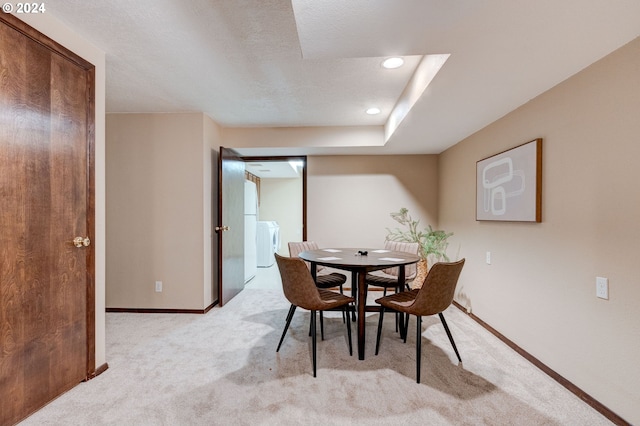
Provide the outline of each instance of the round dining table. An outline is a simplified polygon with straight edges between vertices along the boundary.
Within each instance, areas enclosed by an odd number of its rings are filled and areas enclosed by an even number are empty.
[[[398,280],[399,288],[404,291],[405,273],[405,266],[418,262],[420,257],[411,253],[371,248],[326,248],[301,252],[298,256],[311,264],[310,270],[315,282],[317,265],[348,271],[352,272],[352,293],[356,292],[356,302],[358,333],[358,358],[363,361],[365,357],[365,311],[380,311],[380,306],[367,306],[367,293],[366,276],[368,272],[394,267],[399,267]],[[401,333],[405,332],[401,326]]]

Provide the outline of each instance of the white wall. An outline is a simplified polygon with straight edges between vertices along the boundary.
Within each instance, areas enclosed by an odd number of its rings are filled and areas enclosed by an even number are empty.
[[[467,259],[458,288],[457,300],[479,317],[554,370],[631,423],[640,425],[640,311],[636,308],[640,297],[640,284],[637,263],[640,256],[640,195],[638,191],[640,147],[640,39],[636,40],[441,154],[440,163],[439,215],[441,226],[455,232],[452,242],[461,246],[461,255]],[[543,138],[542,223],[475,222],[475,161],[539,137]],[[610,278],[610,300],[595,298],[596,276]],[[485,251],[492,252],[492,265],[485,264]]]
[[[293,241],[302,241],[302,230],[303,226],[302,217],[302,207],[303,203],[302,190],[302,177],[297,178],[283,179],[266,179],[264,178],[260,180],[260,196],[259,221],[277,221],[280,227],[280,246],[278,253],[284,256],[288,256],[288,242]]]

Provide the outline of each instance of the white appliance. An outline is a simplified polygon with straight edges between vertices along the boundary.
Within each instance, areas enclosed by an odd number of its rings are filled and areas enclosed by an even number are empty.
[[[245,180],[244,187],[244,274],[244,282],[246,283],[256,276],[257,269],[257,225],[258,203],[256,183]]]
[[[279,229],[278,223],[274,221],[257,221],[257,267],[269,267],[273,265],[275,261],[274,253],[276,253],[280,246]]]

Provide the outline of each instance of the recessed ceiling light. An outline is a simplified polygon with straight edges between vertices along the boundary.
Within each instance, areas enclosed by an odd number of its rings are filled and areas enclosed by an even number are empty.
[[[382,111],[378,108],[376,107],[372,107],[366,110],[366,112],[367,114],[372,115],[376,115],[380,113]]]
[[[389,69],[393,69],[401,67],[404,63],[404,59],[400,57],[390,57],[385,60],[382,64],[383,67]]]

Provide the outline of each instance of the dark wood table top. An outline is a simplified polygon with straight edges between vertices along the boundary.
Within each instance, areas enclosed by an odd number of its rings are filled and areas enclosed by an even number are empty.
[[[418,262],[420,257],[411,253],[372,248],[326,248],[301,252],[298,256],[307,261],[326,266],[338,268],[359,269],[367,269],[371,270],[380,269],[402,265],[406,265]],[[368,255],[361,255],[357,253],[360,251],[366,251]]]

